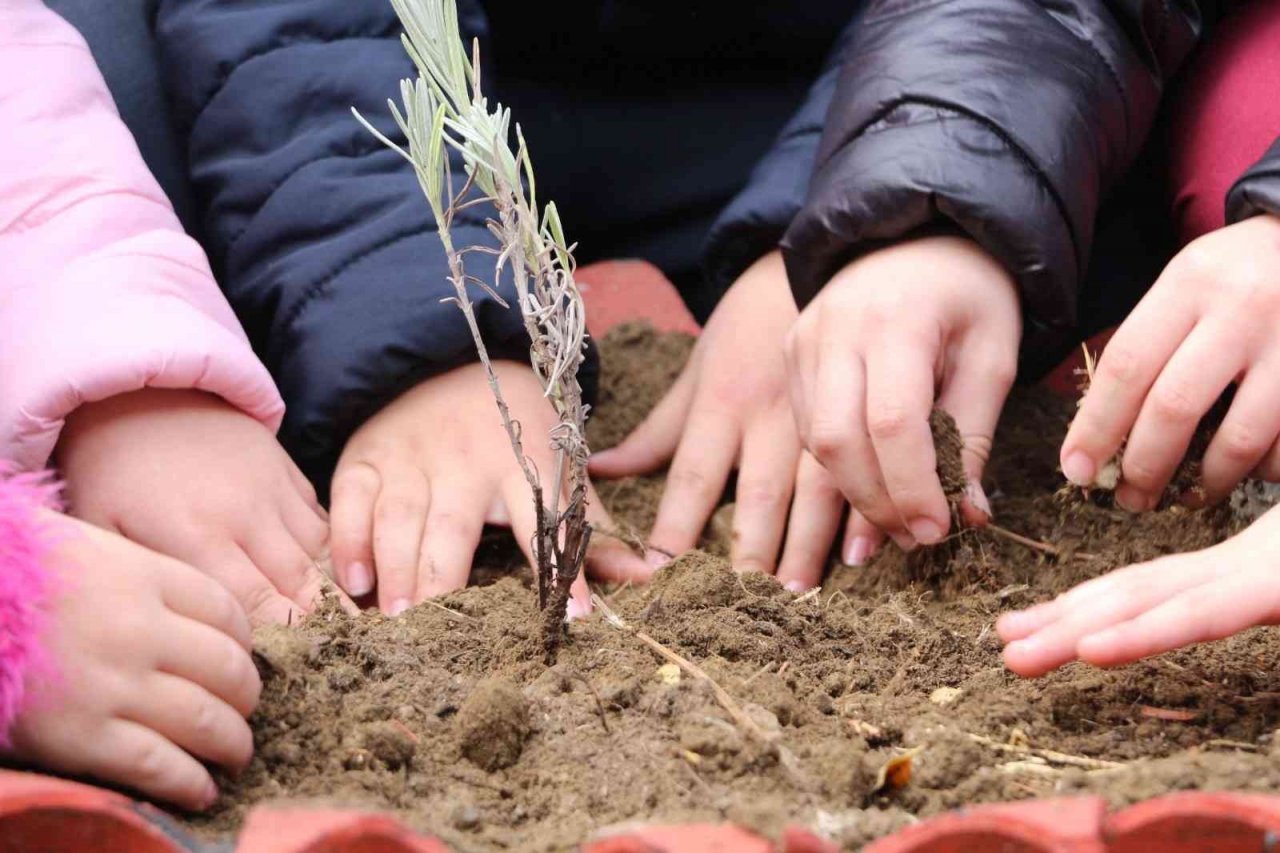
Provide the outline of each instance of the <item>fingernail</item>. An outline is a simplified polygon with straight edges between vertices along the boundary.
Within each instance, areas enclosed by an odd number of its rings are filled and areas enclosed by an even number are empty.
[[[801,580],[791,580],[784,585],[784,588],[788,591],[797,594],[806,591],[807,586]]]
[[[909,522],[908,527],[914,539],[918,542],[924,544],[934,544],[943,538],[944,533],[942,528],[931,519],[922,517]]]
[[[406,611],[411,608],[412,604],[411,600],[407,598],[399,598],[392,601],[386,615],[393,617],[397,617]]]
[[[358,561],[348,565],[346,572],[346,590],[350,595],[358,597],[368,594],[373,588],[373,578],[369,567]]]
[[[1090,457],[1081,451],[1074,451],[1062,460],[1062,470],[1065,477],[1073,484],[1082,487],[1086,487],[1093,484],[1096,473],[1096,467]]]
[[[844,556],[845,564],[851,566],[863,566],[875,551],[873,542],[869,537],[861,536],[856,536],[848,543]]]
[[[892,539],[899,548],[904,552],[911,552],[918,544],[909,534],[894,532],[889,534]]]
[[[1143,493],[1131,487],[1123,486],[1115,492],[1115,501],[1117,505],[1131,513],[1141,513],[1150,509],[1150,499]]]
[[[591,606],[574,598],[570,598],[567,604],[565,622],[571,622],[580,618],[590,615],[591,611]]]
[[[993,515],[989,501],[979,481],[969,481],[966,486],[966,495],[973,507],[986,515],[989,519]]]
[[[657,550],[651,548],[646,553],[644,558],[647,565],[655,571],[665,566],[671,562],[671,557]]]

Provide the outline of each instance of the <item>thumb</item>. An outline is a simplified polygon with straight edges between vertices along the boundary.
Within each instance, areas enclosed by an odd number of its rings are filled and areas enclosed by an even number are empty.
[[[670,390],[644,420],[618,446],[592,454],[589,469],[592,475],[609,479],[652,472],[664,466],[672,458],[682,432],[695,388],[695,365],[691,363],[682,373]]]
[[[593,532],[586,559],[593,578],[610,583],[647,582],[656,568],[643,556],[643,543],[639,536],[628,536],[626,531],[619,528],[601,502],[594,488],[588,485],[588,495],[587,518],[593,528]],[[585,579],[582,588],[585,592]],[[633,547],[633,540],[638,547]]]
[[[991,508],[981,484],[983,472],[988,461],[999,416],[1012,385],[1016,367],[1016,354],[1005,355],[987,350],[968,357],[962,352],[950,381],[944,386],[938,399],[938,405],[953,417],[963,442],[962,460],[968,484],[961,508],[963,519],[969,526],[983,526],[991,519]]]

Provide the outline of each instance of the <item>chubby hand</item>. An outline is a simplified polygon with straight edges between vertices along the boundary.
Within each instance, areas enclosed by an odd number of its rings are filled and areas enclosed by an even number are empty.
[[[1186,452],[1197,425],[1231,383],[1238,382],[1238,390],[1202,461],[1202,495],[1184,496],[1191,502],[1222,500],[1250,472],[1272,481],[1280,478],[1280,334],[1280,216],[1260,215],[1203,236],[1182,249],[1111,339],[1099,361],[1091,386],[1061,448],[1061,463],[1066,478],[1079,485],[1091,485],[1101,466],[1124,444],[1121,484],[1115,493],[1118,504],[1135,512],[1155,507]]]
[[[837,273],[801,315],[788,342],[787,352],[793,407],[804,445],[830,473],[852,506],[850,555],[864,558],[876,550],[887,533],[904,549],[938,542],[949,532],[950,512],[938,477],[929,417],[935,402],[953,416],[964,440],[964,465],[970,484],[963,510],[968,523],[984,524],[990,513],[980,482],[998,418],[1015,376],[1021,327],[1017,292],[1009,273],[974,242],[955,236],[933,236],[905,242],[862,256]]]
[[[784,339],[798,315],[779,252],[762,257],[735,282],[715,310],[678,381],[642,424],[617,447],[594,454],[591,472],[608,478],[651,472],[671,462],[669,472],[650,541],[656,548],[674,555],[693,547],[720,499],[734,466],[738,468],[730,559],[737,570],[773,573],[793,591],[818,584],[843,514],[844,502],[829,475],[802,449],[790,409],[783,352]]]
[[[62,515],[46,512],[43,519],[56,546],[48,645],[53,671],[30,678],[31,691],[11,731],[11,755],[46,769],[133,787],[146,795],[192,809],[208,808],[218,794],[204,761],[238,772],[248,764],[253,751],[253,738],[245,719],[257,704],[261,685],[250,655],[250,628],[245,614],[230,593],[212,579],[189,566],[150,551],[123,538]]]
[[[1120,569],[1082,584],[1047,603],[1001,616],[996,629],[1006,645],[1003,656],[1010,669],[1023,676],[1038,676],[1076,659],[1100,666],[1115,666],[1192,644],[1225,638],[1252,626],[1280,624],[1280,574],[1275,570],[1280,558],[1280,508],[1273,508],[1237,536],[1202,551],[1172,555]]]
[[[425,381],[406,392],[366,422],[348,441],[337,467],[332,488],[332,550],[340,584],[353,596],[368,594],[376,584],[379,608],[393,616],[425,599],[465,587],[485,523],[509,525],[530,563],[536,524],[531,489],[514,456],[481,364],[472,364]],[[524,449],[546,483],[553,477],[554,459],[548,434],[557,419],[530,367],[512,362],[494,363],[512,417],[521,423]],[[588,569],[604,579],[620,581],[647,577],[647,565],[620,542],[604,534],[614,527],[593,488],[588,495],[588,520],[597,530],[587,557]],[[574,585],[570,616],[591,611],[586,580],[581,576]]]
[[[69,416],[56,452],[72,512],[76,516],[201,569],[229,589],[254,621],[284,623],[310,609],[326,581],[317,561],[324,557],[328,531],[327,519],[309,483],[266,427],[215,396],[196,391],[146,389],[81,406]]]

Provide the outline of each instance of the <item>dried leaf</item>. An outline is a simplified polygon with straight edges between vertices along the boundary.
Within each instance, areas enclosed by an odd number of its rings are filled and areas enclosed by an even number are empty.
[[[1199,712],[1187,710],[1162,708],[1144,705],[1139,705],[1140,716],[1169,721],[1188,722],[1199,718]]]
[[[913,770],[913,758],[923,750],[923,746],[917,746],[902,754],[889,759],[878,771],[873,793],[899,791],[911,782]]]

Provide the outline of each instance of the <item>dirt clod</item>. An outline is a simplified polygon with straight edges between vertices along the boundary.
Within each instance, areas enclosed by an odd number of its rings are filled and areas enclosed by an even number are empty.
[[[461,753],[480,768],[490,771],[511,767],[519,760],[525,740],[529,733],[528,706],[520,689],[509,681],[496,678],[479,682],[459,710],[456,722]]]

